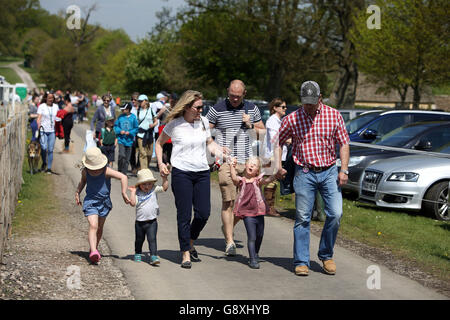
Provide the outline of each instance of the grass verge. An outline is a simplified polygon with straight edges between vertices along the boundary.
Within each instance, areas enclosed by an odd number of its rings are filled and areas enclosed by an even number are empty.
[[[446,222],[432,219],[419,212],[410,212],[402,210],[392,210],[373,206],[356,201],[356,197],[348,194],[344,194],[343,203],[343,214],[339,231],[339,236],[356,241],[384,250],[388,250],[400,259],[414,262],[421,266],[421,269],[445,281],[450,281],[450,224]],[[284,216],[295,219],[295,200],[292,195],[282,196],[277,191],[276,206],[286,210]],[[312,223],[322,226],[324,222],[312,221]]]
[[[11,83],[9,84],[21,83],[22,81],[22,80],[12,68],[0,66],[0,75],[4,76],[7,82]]]
[[[30,174],[27,158],[25,156],[22,173],[24,182],[18,196],[18,201],[12,223],[12,229],[13,233],[21,234],[26,234],[32,232],[39,232],[45,225],[44,221],[52,218],[52,215],[59,209],[54,200],[54,193],[55,191],[52,182],[51,176],[41,173]],[[28,132],[27,144],[29,141],[31,133]]]

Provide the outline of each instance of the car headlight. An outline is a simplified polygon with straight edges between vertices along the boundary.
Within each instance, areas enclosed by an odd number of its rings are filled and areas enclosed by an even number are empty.
[[[391,181],[410,182],[417,182],[419,177],[419,174],[412,172],[394,172],[396,173],[392,173],[388,178],[387,181]]]
[[[354,156],[349,158],[349,162],[348,167],[352,167],[357,165],[364,160],[365,156]],[[337,159],[336,161],[336,165],[339,167],[341,167],[341,159]]]

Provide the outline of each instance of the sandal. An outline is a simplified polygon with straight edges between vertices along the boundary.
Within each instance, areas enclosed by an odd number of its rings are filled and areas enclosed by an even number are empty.
[[[192,265],[191,262],[192,261],[185,261],[181,263],[181,267],[186,269],[190,269]]]
[[[94,250],[96,251],[91,252],[89,256],[90,261],[93,263],[98,263],[100,261],[101,257],[98,251],[99,250]]]

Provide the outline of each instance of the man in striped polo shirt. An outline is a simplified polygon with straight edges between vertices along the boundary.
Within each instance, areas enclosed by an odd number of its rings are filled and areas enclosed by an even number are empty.
[[[285,175],[285,170],[281,168],[281,147],[288,138],[292,138],[293,154],[293,159],[296,165],[293,183],[296,197],[296,212],[294,228],[294,258],[295,274],[301,276],[307,276],[310,264],[309,246],[310,242],[310,223],[316,192],[319,191],[324,201],[325,207],[326,219],[320,241],[318,257],[323,263],[323,269],[328,274],[335,274],[336,266],[333,260],[333,250],[337,235],[343,210],[342,201],[341,186],[348,181],[349,138],[344,121],[339,111],[322,103],[319,85],[313,81],[307,81],[302,84],[300,93],[302,106],[294,112],[284,118],[279,130],[278,163],[278,175]],[[339,173],[336,164],[336,154],[335,147],[338,142],[340,146],[341,169]]]
[[[228,88],[228,97],[211,108],[206,116],[209,121],[211,129],[215,128],[215,134],[216,142],[221,146],[228,147],[231,151],[231,157],[237,157],[237,167],[236,167],[238,174],[243,174],[246,160],[252,156],[251,140],[250,133],[252,130],[265,129],[258,107],[244,99],[246,93],[245,84],[240,80],[232,80]],[[233,238],[233,231],[234,225],[240,220],[235,218],[232,211],[237,192],[236,187],[231,179],[230,166],[225,160],[219,170],[219,183],[222,195],[222,207],[221,216],[223,225],[222,228],[226,243],[225,254],[231,256],[236,255],[236,247]]]

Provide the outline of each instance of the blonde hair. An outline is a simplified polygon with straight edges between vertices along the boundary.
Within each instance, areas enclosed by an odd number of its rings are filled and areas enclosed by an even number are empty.
[[[165,121],[167,125],[171,120],[172,120],[181,116],[183,116],[186,107],[191,107],[197,100],[202,99],[203,99],[202,93],[198,91],[190,90],[186,90],[182,95],[167,117]]]
[[[258,170],[258,174],[255,176],[258,176],[261,172],[261,159],[257,156],[253,156],[249,158],[248,158],[246,162],[245,163],[246,166],[251,160],[256,160],[257,162]]]

